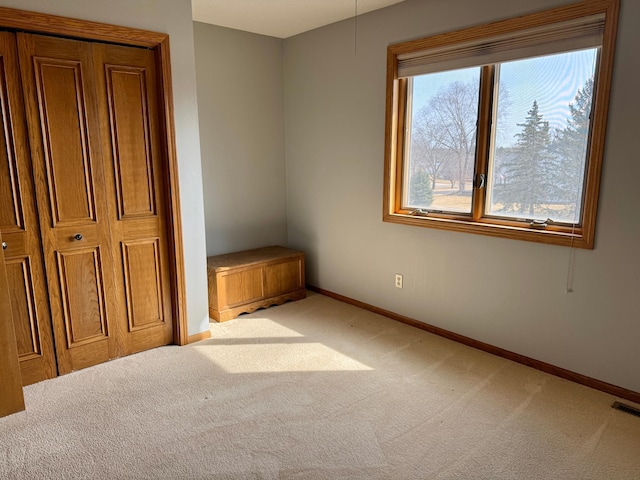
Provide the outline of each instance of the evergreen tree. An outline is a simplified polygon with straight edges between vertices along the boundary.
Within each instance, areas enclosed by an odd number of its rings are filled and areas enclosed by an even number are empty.
[[[553,153],[557,155],[560,166],[558,170],[557,186],[561,191],[561,202],[566,206],[563,212],[563,216],[572,221],[578,221],[577,216],[581,202],[581,196],[585,169],[586,155],[590,122],[591,107],[593,92],[593,79],[588,79],[582,89],[578,90],[573,102],[569,104],[570,116],[567,120],[567,126],[556,135],[553,144]]]
[[[528,218],[539,218],[544,217],[547,210],[546,205],[551,202],[557,194],[554,182],[554,177],[557,170],[557,158],[551,154],[550,147],[552,138],[548,121],[544,120],[536,101],[534,101],[532,107],[528,112],[524,123],[516,125],[522,128],[521,132],[515,135],[517,142],[510,159],[505,162],[504,169],[506,181],[499,195],[499,201],[505,205],[506,210],[515,211]]]
[[[426,208],[430,206],[433,200],[433,192],[432,185],[429,174],[423,169],[419,169],[411,175],[409,191],[409,202],[410,206],[415,207]]]

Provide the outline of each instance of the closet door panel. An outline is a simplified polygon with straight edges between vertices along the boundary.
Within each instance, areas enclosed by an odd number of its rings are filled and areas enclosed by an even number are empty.
[[[42,350],[37,327],[37,320],[35,315],[36,305],[33,287],[32,274],[28,256],[6,261],[7,276],[9,287],[16,340],[19,357],[25,360],[41,354]]]
[[[117,200],[117,212],[119,220],[156,216],[155,193],[155,180],[153,176],[153,154],[150,143],[151,139],[149,112],[147,101],[147,77],[145,69],[111,65],[104,66],[111,125],[113,163]]]
[[[122,242],[122,253],[128,314],[128,331],[133,332],[151,326],[162,324],[164,320],[163,298],[160,263],[159,243],[157,239],[150,241]]]
[[[86,225],[96,222],[94,190],[94,179],[91,154],[89,150],[89,132],[84,109],[86,103],[82,86],[82,64],[78,61],[68,61],[45,58],[34,58],[34,70],[38,95],[39,109],[42,116],[44,149],[47,179],[51,202],[51,213],[54,227],[66,225]]]
[[[127,318],[122,324],[127,352],[132,353],[172,342],[173,334],[166,231],[164,181],[164,158],[160,146],[154,53],[145,49],[98,44],[94,44],[93,49],[99,99],[101,134],[105,162],[107,191],[111,191],[109,209],[116,268],[120,308],[126,312]]]
[[[18,33],[18,46],[29,129],[48,283],[59,372],[65,373],[109,360],[123,355],[116,326],[119,314],[116,300],[114,271],[100,141],[91,47],[90,43]]]
[[[10,125],[6,125],[7,113],[6,105],[7,101],[6,89],[7,81],[6,75],[5,62],[0,62],[0,95],[2,95],[2,127],[0,129],[0,226],[3,232],[20,232],[24,230],[24,221],[22,211],[22,205],[18,179],[17,176],[19,171],[16,157],[13,151],[13,142],[10,140],[13,135],[13,129]]]
[[[1,248],[0,250],[0,370],[2,377],[0,384],[0,417],[24,410],[25,406],[21,383],[22,383],[12,319],[13,313],[11,308],[10,289],[7,280],[5,259]],[[4,240],[0,233],[0,243]]]
[[[102,277],[101,260],[99,248],[94,248],[66,252],[57,254],[59,277],[64,308],[63,314],[68,348],[87,344],[106,339],[108,335],[105,310],[104,281]]]
[[[6,247],[4,253],[6,261],[14,326],[23,386],[57,376],[51,326],[51,320],[43,261],[41,240],[32,174],[32,165],[29,152],[16,46],[15,35],[0,31],[0,228]]]

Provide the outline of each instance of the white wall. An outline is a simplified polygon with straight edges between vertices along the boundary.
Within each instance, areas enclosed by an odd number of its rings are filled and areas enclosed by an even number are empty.
[[[197,22],[194,26],[196,63],[206,225],[207,255],[213,255],[277,244],[287,245],[286,215],[286,183],[284,143],[283,40],[275,38]]]
[[[169,34],[171,51],[177,150],[179,170],[180,197],[185,247],[185,262],[189,335],[208,330],[208,313],[206,271],[206,261],[201,164],[200,156],[193,37],[193,26],[190,0],[0,0],[0,6],[15,8],[154,31]]]
[[[640,187],[640,165],[637,142],[640,131],[640,97],[637,93],[640,74],[640,1],[622,0],[595,250],[576,250],[572,294],[564,294],[570,253],[568,248],[381,222],[382,208],[386,48],[389,44],[502,19],[571,2],[562,0],[411,0],[360,17],[357,26],[357,54],[354,54],[354,21],[344,21],[285,40],[285,102],[289,244],[307,252],[308,283],[518,353],[629,389],[640,392]],[[394,288],[394,273],[404,274],[404,290]]]

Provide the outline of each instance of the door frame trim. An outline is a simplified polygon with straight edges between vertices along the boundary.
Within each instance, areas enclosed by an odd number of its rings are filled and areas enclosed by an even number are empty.
[[[47,34],[83,40],[108,42],[131,46],[145,47],[153,49],[157,68],[160,120],[163,151],[167,167],[164,172],[164,186],[167,197],[167,233],[169,256],[174,338],[174,344],[185,346],[188,342],[188,327],[186,311],[186,287],[178,172],[178,166],[175,135],[174,110],[169,42],[169,35],[161,33],[102,23],[9,8],[0,7],[0,28],[18,30],[38,34]]]

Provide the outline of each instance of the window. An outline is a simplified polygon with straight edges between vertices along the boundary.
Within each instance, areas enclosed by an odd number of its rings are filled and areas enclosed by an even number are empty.
[[[388,57],[384,221],[394,222],[593,249],[618,7],[618,0],[589,0],[569,6],[487,25],[390,46]]]

